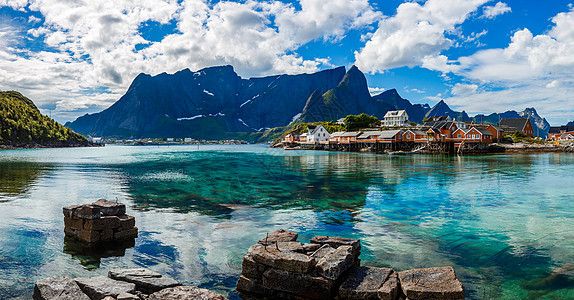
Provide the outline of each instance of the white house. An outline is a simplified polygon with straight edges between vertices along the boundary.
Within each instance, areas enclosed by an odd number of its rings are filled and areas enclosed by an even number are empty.
[[[382,124],[384,126],[390,127],[393,126],[405,126],[409,124],[409,117],[406,111],[404,110],[400,110],[396,111],[388,111],[385,115]]]
[[[330,134],[329,133],[322,125],[318,125],[316,126],[307,126],[308,132],[301,135],[301,141],[304,142],[311,143],[328,142]]]

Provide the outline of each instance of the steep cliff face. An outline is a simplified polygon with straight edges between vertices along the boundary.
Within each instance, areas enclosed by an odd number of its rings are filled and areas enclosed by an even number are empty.
[[[407,107],[412,111],[424,110],[423,106],[414,106],[407,100],[402,99],[395,90],[390,90],[373,97],[369,93],[366,79],[364,75],[357,67],[353,66],[335,88],[323,94],[315,93],[308,99],[301,115],[300,120],[305,122],[324,121],[334,121],[349,115],[357,115],[363,113],[375,116],[382,119],[386,113],[391,110],[404,109]],[[417,116],[417,112],[412,114]]]
[[[100,113],[83,116],[65,125],[77,131],[96,136],[141,137],[167,136],[180,137],[186,136],[212,138],[219,137],[226,132],[251,132],[285,125],[292,121],[293,117],[301,112],[309,96],[315,91],[324,92],[336,86],[346,73],[343,67],[311,74],[285,75],[248,79],[241,79],[230,66],[208,68],[195,72],[186,69],[171,75],[165,73],[155,76],[143,74],[138,75],[124,96],[113,105]]]

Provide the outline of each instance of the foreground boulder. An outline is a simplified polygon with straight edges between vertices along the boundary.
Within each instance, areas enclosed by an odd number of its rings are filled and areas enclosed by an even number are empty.
[[[160,300],[195,299],[220,300],[227,299],[223,296],[205,289],[189,286],[183,286],[175,280],[150,270],[141,269],[117,269],[109,271],[108,277],[103,276],[79,278],[73,279],[69,277],[53,277],[40,280],[36,282],[34,289],[33,300],[130,300],[153,299]]]
[[[227,298],[219,294],[213,292],[206,289],[202,289],[197,287],[189,286],[178,286],[164,289],[153,294],[149,296],[148,300],[185,300],[189,299],[206,300],[226,300]]]
[[[159,291],[166,288],[182,285],[177,281],[168,277],[164,277],[160,274],[146,269],[141,268],[137,269],[118,269],[110,270],[108,274],[109,278],[136,284],[136,290],[149,294]]]
[[[37,281],[34,288],[33,299],[36,300],[58,299],[65,300],[91,300],[87,295],[86,296],[77,284],[74,279],[67,277],[50,277],[52,278],[47,278]]]
[[[315,237],[312,243],[304,244],[296,241],[298,235],[290,231],[280,229],[268,235],[250,248],[244,256],[242,266],[242,273],[237,284],[237,289],[242,297],[249,298],[294,299],[298,298],[309,299],[331,299],[337,295],[337,288],[340,283],[342,275],[354,266],[360,252],[360,244],[359,240],[337,238],[334,240],[329,237]]]
[[[451,267],[419,269],[396,273],[390,268],[361,267],[359,258],[361,247],[360,240],[337,237],[314,236],[309,243],[296,242],[297,234],[281,229],[268,235],[250,248],[243,258],[242,271],[236,286],[240,296],[244,299],[371,299],[391,300],[408,299],[464,299],[464,292],[462,286]]]
[[[464,299],[464,293],[462,284],[457,279],[454,269],[451,267],[441,267],[437,268],[428,268],[409,270],[398,273],[399,278],[402,291],[407,298],[412,299]]]
[[[105,276],[90,277],[80,278],[76,278],[75,281],[80,287],[84,293],[90,297],[90,299],[97,300],[103,299],[109,296],[116,298],[119,295],[123,293],[135,293],[135,284],[121,281],[117,281],[109,278]]]
[[[381,290],[385,282],[390,278],[393,273],[393,270],[389,268],[361,267],[354,267],[351,271],[339,289],[339,299],[393,299],[397,296],[398,290],[398,283],[395,279],[394,282],[388,284],[388,289],[386,288]]]

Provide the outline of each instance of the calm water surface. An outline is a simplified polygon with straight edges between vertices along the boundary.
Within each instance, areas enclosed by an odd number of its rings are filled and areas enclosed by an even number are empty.
[[[396,270],[449,265],[454,267],[471,299],[574,299],[574,154],[501,155],[460,157],[422,156],[397,156],[309,151],[286,151],[257,146],[210,146],[142,147],[108,146],[104,148],[71,149],[13,150],[0,152],[0,299],[30,299],[34,282],[43,277],[65,275],[74,277],[104,275],[111,268],[145,267],[170,276],[184,283],[213,289],[237,299],[234,287],[241,270],[241,258],[248,248],[267,233],[282,228],[300,232],[300,241],[307,241],[315,235],[335,235],[362,239],[362,265],[392,267]],[[90,253],[80,249],[68,240],[64,241],[62,206],[92,202],[100,198],[120,201],[128,205],[128,213],[135,216],[141,234],[132,245]]]

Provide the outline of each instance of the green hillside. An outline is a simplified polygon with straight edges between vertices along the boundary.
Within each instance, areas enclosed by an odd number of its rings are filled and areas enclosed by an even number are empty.
[[[72,131],[72,130],[63,126],[47,116],[42,115],[38,109],[31,100],[19,93],[14,91],[9,91],[5,92],[0,92],[0,145],[17,147],[50,146],[82,146],[90,144],[85,137]]]

